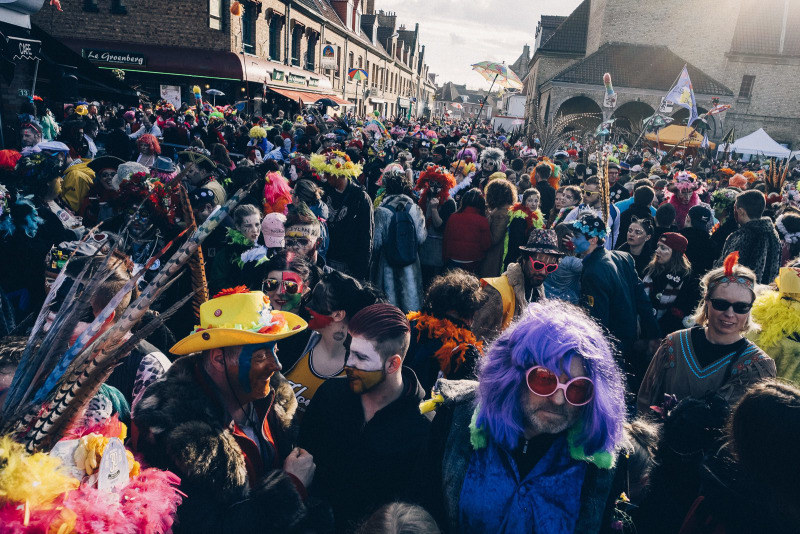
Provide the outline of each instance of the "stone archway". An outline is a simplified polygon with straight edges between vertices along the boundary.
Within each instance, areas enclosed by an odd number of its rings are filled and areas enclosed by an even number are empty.
[[[618,107],[611,116],[616,119],[615,127],[623,128],[630,131],[638,132],[641,122],[646,118],[654,114],[655,112],[654,108],[644,102],[638,101],[630,101]]]
[[[681,107],[675,106],[675,109],[671,116],[674,119],[673,124],[681,124],[685,125],[687,123],[689,116],[689,110]],[[699,106],[698,105],[697,110],[698,115],[700,115],[707,112],[708,110]]]
[[[602,121],[603,113],[599,104],[589,97],[581,95],[569,98],[562,102],[553,116],[557,117],[574,114],[592,114],[596,117],[588,117],[575,122],[569,125],[566,130],[588,130],[593,129]]]

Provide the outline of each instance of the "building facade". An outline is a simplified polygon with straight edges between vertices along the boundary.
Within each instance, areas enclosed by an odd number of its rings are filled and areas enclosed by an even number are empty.
[[[238,17],[231,12],[232,0],[175,1],[139,0],[125,4],[123,0],[62,0],[63,13],[49,10],[38,13],[31,20],[101,68],[124,72],[125,81],[153,100],[164,97],[194,103],[191,87],[198,84],[203,90],[218,89],[225,93],[216,103],[231,103],[244,100],[280,101],[285,98],[305,105],[325,96],[360,115],[378,111],[385,116],[420,115],[431,112],[435,88],[430,81],[424,47],[419,41],[419,26],[410,29],[398,24],[396,15],[375,10],[374,0],[282,0],[241,1]],[[366,71],[366,79],[351,80],[347,73],[353,68]]]
[[[435,92],[434,115],[438,117],[448,117],[454,119],[475,119],[480,112],[480,119],[491,119],[497,110],[499,100],[495,94],[490,94],[487,98],[487,91],[467,89],[465,84],[460,85],[452,82],[446,82]]]
[[[699,113],[710,110],[712,97],[732,105],[731,111],[713,118],[708,136],[717,141],[734,126],[738,137],[763,127],[777,141],[796,148],[800,145],[800,100],[795,87],[800,77],[800,39],[796,30],[800,25],[800,0],[715,0],[643,2],[632,0],[584,0],[567,18],[543,16],[536,30],[536,44],[524,82],[527,94],[527,114],[539,113],[542,118],[568,113],[585,112],[621,119],[617,124],[633,123],[653,114],[685,65],[692,79]],[[602,74],[610,72],[618,100],[615,108],[603,108],[604,91]],[[685,118],[687,111],[677,107],[673,113],[677,120]]]

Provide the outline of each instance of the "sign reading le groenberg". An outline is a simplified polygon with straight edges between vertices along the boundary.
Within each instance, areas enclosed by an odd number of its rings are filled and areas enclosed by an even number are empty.
[[[116,64],[127,65],[146,66],[146,56],[127,52],[83,48],[82,53],[83,57],[94,62]]]

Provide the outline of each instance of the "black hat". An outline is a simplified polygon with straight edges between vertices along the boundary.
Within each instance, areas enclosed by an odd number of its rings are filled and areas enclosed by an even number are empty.
[[[116,171],[119,166],[126,161],[114,156],[106,155],[94,159],[87,164],[88,168],[97,173],[104,169],[112,169]]]

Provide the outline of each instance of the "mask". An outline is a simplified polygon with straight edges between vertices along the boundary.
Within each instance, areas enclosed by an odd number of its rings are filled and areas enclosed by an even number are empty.
[[[385,380],[386,375],[384,368],[374,371],[365,371],[353,367],[345,366],[344,369],[348,379],[348,385],[353,392],[357,394],[363,394],[370,391],[379,385]]]
[[[238,357],[239,368],[238,373],[238,377],[240,385],[246,393],[251,393],[253,381],[256,377],[251,377],[252,357],[255,352],[261,349],[265,349],[273,354],[277,343],[244,345]]]
[[[333,322],[333,317],[330,315],[325,315],[318,313],[308,307],[307,310],[311,318],[308,322],[308,328],[312,330],[319,330],[323,329],[328,326]]]
[[[588,250],[591,245],[587,239],[583,234],[576,234],[571,241],[574,246],[574,250],[579,254],[583,254]]]

